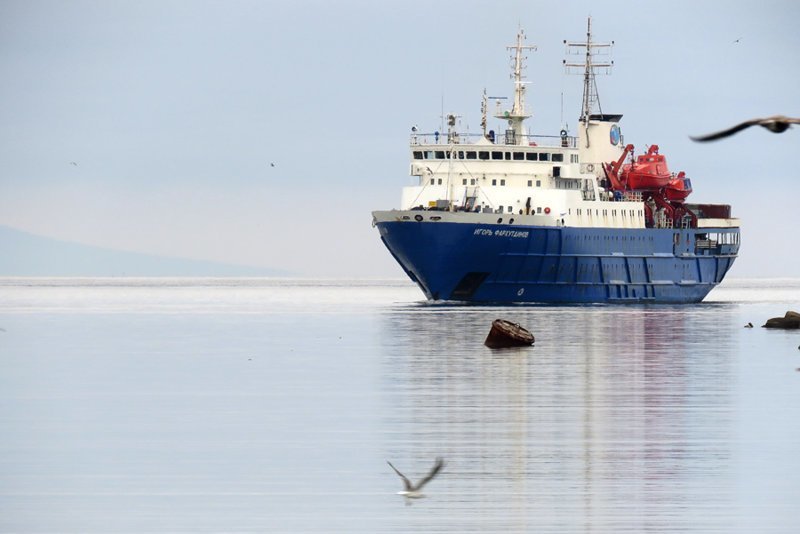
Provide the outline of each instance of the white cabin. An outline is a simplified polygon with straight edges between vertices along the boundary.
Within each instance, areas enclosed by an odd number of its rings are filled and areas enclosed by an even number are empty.
[[[495,116],[508,122],[507,130],[498,135],[486,129],[486,96],[483,102],[483,134],[458,133],[454,113],[447,116],[448,132],[420,133],[413,127],[410,143],[410,175],[418,178],[419,183],[403,188],[400,210],[434,210],[455,213],[477,213],[513,217],[518,224],[530,224],[581,227],[645,228],[645,212],[641,194],[613,195],[605,182],[602,164],[618,159],[623,152],[624,142],[618,122],[622,115],[592,115],[585,109],[576,138],[563,129],[558,136],[532,135],[524,130],[522,122],[531,115],[525,110],[522,50],[533,48],[523,45],[524,33],[519,31],[516,45],[509,47],[515,52],[513,77],[515,81],[514,103],[511,110],[498,112]]]

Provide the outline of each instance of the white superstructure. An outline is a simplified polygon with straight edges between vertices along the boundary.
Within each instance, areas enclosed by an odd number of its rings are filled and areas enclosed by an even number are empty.
[[[578,136],[571,136],[564,129],[556,136],[535,135],[526,130],[523,123],[531,114],[525,105],[524,51],[536,48],[524,45],[525,33],[520,29],[515,45],[507,47],[513,51],[514,96],[511,110],[499,110],[494,116],[507,122],[504,132],[486,131],[486,96],[483,101],[482,134],[458,132],[456,114],[447,115],[447,132],[421,133],[412,128],[410,147],[411,162],[410,173],[419,183],[403,188],[400,210],[435,210],[450,213],[443,219],[456,220],[464,216],[471,221],[497,222],[499,217],[513,218],[517,224],[583,227],[645,228],[645,212],[640,193],[614,198],[603,178],[602,163],[617,160],[622,155],[624,145],[618,122],[622,115],[592,114],[586,103],[595,101],[594,66],[591,62],[593,45],[590,37],[583,44],[587,51],[585,96]],[[592,87],[594,97],[590,100],[586,94]]]

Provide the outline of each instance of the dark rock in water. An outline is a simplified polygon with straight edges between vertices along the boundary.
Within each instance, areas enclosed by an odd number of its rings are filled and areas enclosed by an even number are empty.
[[[529,346],[534,344],[534,336],[527,330],[518,324],[502,319],[497,319],[492,322],[492,327],[485,341],[486,346],[492,348],[500,348],[520,346]]]
[[[768,328],[791,329],[800,329],[800,313],[792,311],[787,311],[784,317],[770,318],[762,327]]]

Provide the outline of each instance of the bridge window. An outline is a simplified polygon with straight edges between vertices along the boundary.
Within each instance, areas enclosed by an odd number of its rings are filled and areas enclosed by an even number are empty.
[[[528,180],[527,182],[527,186],[530,187],[532,186],[532,180]]]
[[[496,186],[497,185],[497,181],[496,179],[492,179],[492,186]]]
[[[435,154],[435,159],[445,159],[445,152],[443,151],[436,151]]]
[[[479,159],[482,160],[488,160],[489,158],[489,152],[487,151],[479,151],[478,154]]]
[[[520,161],[520,160],[524,160],[525,154],[522,152],[514,152],[513,155],[513,160]]]
[[[462,181],[462,185],[467,185],[467,179],[463,179]]]
[[[536,187],[541,187],[541,180],[536,180]]]
[[[501,179],[500,184],[501,186],[505,186],[506,184],[506,183],[505,179]]]
[[[563,154],[561,153],[555,153],[553,154],[552,155],[552,161],[557,162],[563,162]]]
[[[474,160],[477,159],[476,154],[477,153],[473,151],[469,151],[467,152],[466,153],[466,159],[470,160]]]
[[[528,152],[530,153],[526,153],[526,159],[529,161],[537,161],[538,159],[538,153],[534,152]]]
[[[413,158],[416,159],[420,160],[423,159],[423,152],[421,151],[414,151],[413,154]]]
[[[539,156],[539,161],[550,161],[550,154],[548,153],[540,153]]]
[[[503,158],[503,152],[497,151],[493,151],[491,154],[493,160],[502,160]]]
[[[505,160],[511,160],[511,153],[507,152],[505,154]]]

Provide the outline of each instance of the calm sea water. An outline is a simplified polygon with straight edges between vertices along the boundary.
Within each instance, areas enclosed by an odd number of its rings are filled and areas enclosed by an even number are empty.
[[[800,280],[728,281],[698,306],[560,306],[499,307],[428,305],[419,291],[404,280],[376,282],[160,279],[0,279],[0,532],[796,532],[800,531],[800,332],[759,329],[766,319],[800,307]],[[536,335],[535,348],[492,350],[482,345],[492,320],[500,316],[520,323]],[[386,459],[414,479],[426,473],[438,455],[446,460],[445,470],[426,487],[427,498],[408,503],[395,493],[403,488]]]

